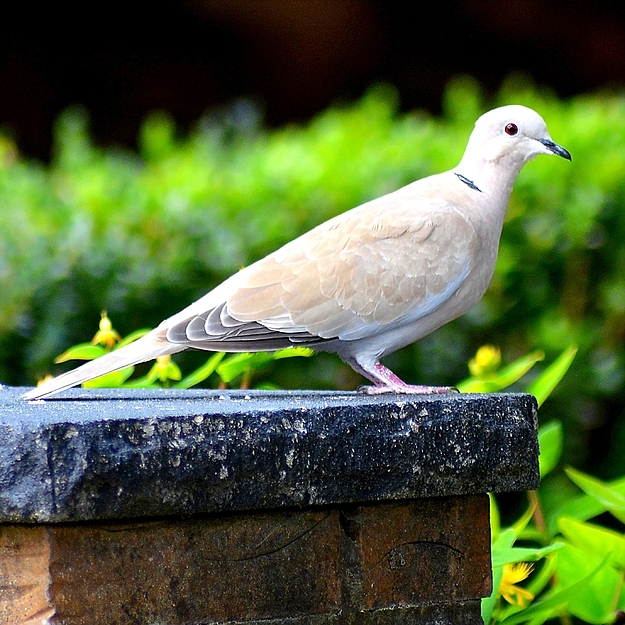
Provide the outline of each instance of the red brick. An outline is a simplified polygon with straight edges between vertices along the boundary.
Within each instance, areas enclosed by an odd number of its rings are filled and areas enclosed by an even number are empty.
[[[45,528],[28,526],[0,525],[0,623],[8,625],[22,624],[36,625],[45,623],[54,611],[47,598],[47,590],[50,582],[49,569],[49,559],[50,551]]]
[[[425,602],[469,600],[489,596],[491,586],[490,557],[489,503],[487,495],[423,499],[385,505],[360,507],[357,512],[357,541],[362,564],[363,602],[366,609],[412,606]]]
[[[337,612],[340,608],[339,547],[340,534],[337,511],[245,515],[202,520],[150,522],[124,525],[80,526],[51,529],[51,596],[61,622],[68,625],[134,625],[145,622],[178,623],[212,623],[232,619],[243,620],[275,618],[303,614],[320,614]]]

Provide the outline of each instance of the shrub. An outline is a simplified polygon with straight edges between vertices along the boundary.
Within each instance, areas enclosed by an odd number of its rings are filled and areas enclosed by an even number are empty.
[[[139,153],[91,145],[86,111],[68,109],[57,122],[55,155],[49,166],[22,160],[9,140],[0,140],[0,379],[11,384],[29,384],[49,369],[53,356],[88,336],[102,309],[108,310],[122,333],[156,323],[192,301],[233,272],[331,216],[423,176],[452,167],[459,160],[474,120],[487,108],[512,101],[532,106],[544,116],[554,139],[572,151],[573,163],[543,156],[523,169],[512,196],[493,285],[484,299],[470,314],[388,359],[391,367],[407,380],[448,385],[463,376],[469,356],[484,342],[500,344],[508,361],[536,348],[552,357],[574,342],[580,349],[571,371],[546,409],[545,419],[555,415],[563,420],[567,443],[565,455],[607,477],[625,473],[620,441],[625,439],[623,419],[625,304],[625,96],[621,93],[601,93],[564,101],[513,76],[493,100],[485,103],[475,82],[463,78],[448,86],[441,119],[419,112],[399,113],[396,94],[388,87],[374,88],[356,104],[332,107],[305,125],[265,130],[252,108],[243,102],[226,111],[205,116],[189,136],[181,138],[165,113],[154,113],[142,126]],[[359,379],[330,355],[276,362],[267,375],[287,387],[355,387]],[[614,437],[593,456],[587,433],[593,430]]]

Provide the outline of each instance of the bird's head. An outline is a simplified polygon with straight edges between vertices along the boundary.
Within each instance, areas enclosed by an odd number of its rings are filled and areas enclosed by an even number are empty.
[[[508,105],[491,110],[480,117],[476,122],[461,163],[457,170],[465,175],[464,171],[475,171],[493,164],[502,168],[513,180],[525,163],[541,154],[554,154],[571,161],[571,155],[567,150],[553,141],[541,116],[530,108],[520,105]]]

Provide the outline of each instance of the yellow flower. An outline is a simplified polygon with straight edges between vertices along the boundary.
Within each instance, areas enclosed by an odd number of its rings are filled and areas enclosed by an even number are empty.
[[[152,377],[153,376],[164,383],[170,380],[181,380],[181,372],[177,364],[171,360],[171,355],[167,355],[157,357],[155,363],[149,372],[148,377]]]
[[[534,595],[526,589],[518,586],[516,584],[526,579],[533,569],[533,565],[525,562],[521,562],[514,564],[504,564],[502,580],[499,589],[499,593],[507,602],[517,606],[524,607],[534,599]]]
[[[41,386],[49,381],[53,379],[53,377],[51,374],[47,374],[46,376],[41,379],[40,378],[37,382],[37,387]]]
[[[106,310],[101,313],[101,319],[99,323],[99,330],[92,339],[91,343],[95,345],[101,345],[110,349],[121,339],[120,335],[115,331],[109,318],[108,318]]]
[[[469,369],[472,376],[477,377],[481,377],[495,372],[501,363],[501,356],[500,349],[494,346],[486,345],[479,348],[474,358],[469,361]]]

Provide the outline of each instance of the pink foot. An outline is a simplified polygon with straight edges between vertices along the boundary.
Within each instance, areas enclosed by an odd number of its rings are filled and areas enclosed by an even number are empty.
[[[362,386],[358,388],[358,391],[369,395],[377,395],[389,393],[420,395],[443,394],[458,392],[454,387],[442,387],[404,384],[401,386]]]
[[[407,384],[401,380],[398,376],[380,363],[376,363],[372,369],[366,369],[359,363],[351,361],[350,365],[374,383],[374,386],[362,386],[357,391],[372,395],[392,393],[418,395],[441,394],[459,392],[454,387],[440,387],[434,386],[412,385]]]

